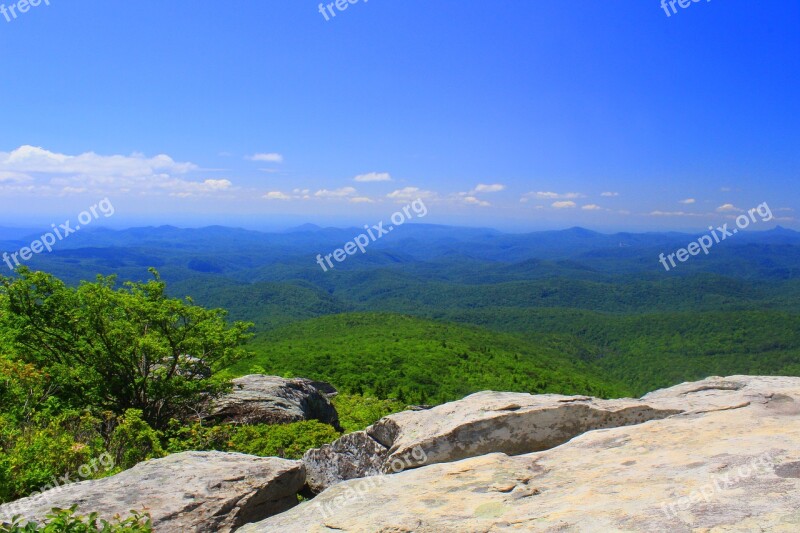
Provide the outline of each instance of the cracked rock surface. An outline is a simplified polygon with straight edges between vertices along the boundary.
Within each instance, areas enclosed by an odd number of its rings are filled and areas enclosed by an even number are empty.
[[[159,533],[208,532],[230,532],[245,523],[263,519],[287,510],[297,504],[297,495],[304,483],[304,469],[301,462],[274,458],[264,458],[235,453],[211,452],[185,452],[145,462],[111,477],[71,484],[38,495],[0,506],[0,522],[4,521],[7,514],[22,514],[26,520],[42,520],[52,507],[67,508],[77,503],[79,515],[95,511],[103,518],[109,520],[116,514],[126,515],[131,510],[146,511],[150,513],[155,531]]]
[[[308,485],[313,492],[318,493],[344,480],[474,457],[494,452],[516,455],[552,448],[590,430],[631,425],[667,417],[683,411],[678,402],[660,407],[636,399],[602,400],[583,396],[541,395],[499,392],[480,392],[460,400],[422,411],[407,411],[385,417],[364,431],[350,434],[329,445],[307,452],[303,459],[308,475]]]
[[[413,468],[397,474],[342,481],[290,511],[242,528],[243,533],[280,532],[323,532],[442,533],[519,531],[524,532],[701,532],[800,531],[800,378],[731,376],[684,384],[649,394],[640,400],[605,401],[544,395],[523,403],[520,395],[483,393],[467,397],[472,409],[459,410],[458,401],[423,413],[439,415],[414,422],[409,412],[389,417],[369,430],[389,455],[402,453],[415,443],[428,446],[428,462],[445,459],[450,461]],[[537,452],[508,456],[519,451],[514,438],[535,446],[556,446]],[[495,439],[499,452],[458,460],[460,455],[484,452]],[[559,401],[564,407],[560,426],[549,413]],[[592,430],[591,426],[613,420],[631,424]],[[568,433],[585,427],[585,432],[569,440]]]

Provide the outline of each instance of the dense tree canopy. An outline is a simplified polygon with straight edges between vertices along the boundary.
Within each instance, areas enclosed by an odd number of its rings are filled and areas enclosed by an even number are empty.
[[[80,284],[77,288],[70,287],[49,274],[21,269],[17,277],[0,279],[0,326],[6,342],[19,360],[45,370],[58,387],[62,398],[79,407],[94,405],[119,413],[132,408],[142,410],[145,420],[155,427],[161,427],[172,417],[181,417],[191,411],[205,395],[218,393],[224,384],[213,376],[214,371],[231,364],[246,354],[242,346],[249,336],[250,324],[238,322],[228,326],[223,310],[208,310],[193,304],[191,299],[181,300],[167,297],[165,284],[152,269],[153,279],[144,283],[129,282],[118,288],[114,277],[98,277],[96,282]]]

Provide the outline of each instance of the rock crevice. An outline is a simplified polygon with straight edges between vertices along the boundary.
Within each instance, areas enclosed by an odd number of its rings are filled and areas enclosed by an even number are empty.
[[[355,531],[448,533],[518,531],[534,532],[659,531],[758,531],[795,532],[800,530],[800,378],[734,376],[689,383],[648,394],[637,404],[633,400],[615,404],[597,400],[538,397],[540,413],[529,420],[540,434],[554,434],[551,426],[535,419],[561,412],[567,433],[597,424],[574,418],[627,422],[657,416],[645,422],[588,430],[560,445],[532,453],[511,456],[506,453],[488,453],[451,462],[429,463],[454,455],[444,443],[485,435],[487,420],[495,420],[497,427],[513,425],[501,417],[524,414],[531,406],[498,398],[494,407],[520,404],[521,410],[493,410],[491,393],[483,393],[483,409],[475,402],[470,419],[454,425],[462,411],[458,401],[430,410],[439,416],[416,421],[404,413],[391,417],[398,430],[389,452],[392,456],[416,442],[430,445],[429,462],[423,466],[381,478],[381,483],[372,483],[367,497],[358,489],[373,478],[344,480],[328,488],[313,500],[260,523],[243,527],[241,533]],[[590,410],[551,410],[553,402],[564,405],[593,404]],[[508,446],[501,431],[492,434],[501,447]],[[692,414],[671,417],[668,412]]]
[[[519,393],[481,392],[457,401],[422,411],[408,411],[385,417],[362,432],[346,436],[330,445],[307,452],[303,460],[307,470],[309,487],[314,494],[344,480],[396,471],[399,464],[408,469],[436,463],[448,462],[495,452],[518,455],[552,448],[588,431],[638,424],[671,416],[683,412],[678,408],[660,408],[634,399],[600,400],[583,396],[535,395]]]

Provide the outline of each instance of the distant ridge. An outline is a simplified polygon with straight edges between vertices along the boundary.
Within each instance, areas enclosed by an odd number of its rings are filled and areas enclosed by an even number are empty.
[[[285,233],[307,232],[312,231],[319,231],[323,229],[322,227],[315,224],[310,223],[306,223],[299,226],[293,227],[286,230],[285,229]]]

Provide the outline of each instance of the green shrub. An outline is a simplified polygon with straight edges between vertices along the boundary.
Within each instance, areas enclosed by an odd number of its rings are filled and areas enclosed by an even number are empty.
[[[96,512],[85,516],[75,515],[77,505],[68,509],[53,509],[41,524],[32,522],[22,525],[20,517],[15,517],[10,524],[0,524],[0,533],[149,533],[153,531],[150,516],[131,510],[131,516],[124,519],[118,517],[110,522],[99,518]]]
[[[170,454],[190,450],[213,450],[235,452],[267,457],[273,456],[299,460],[307,450],[335,441],[340,435],[333,427],[315,420],[275,425],[262,424],[243,426],[226,425],[202,427],[199,422],[185,427],[173,422],[168,430],[167,449]]]
[[[311,420],[277,425],[265,425],[239,426],[231,439],[231,445],[228,451],[233,451],[261,456],[275,456],[290,459],[300,459],[307,450],[327,444],[339,438],[340,434],[331,426],[315,420]]]
[[[13,479],[11,471],[11,466],[10,457],[1,451],[0,452],[0,503],[12,500],[14,496],[12,492],[13,488]]]
[[[340,393],[333,399],[333,403],[338,413],[340,425],[346,433],[363,430],[383,417],[407,409],[406,403],[389,398],[384,400],[355,394],[346,394]]]
[[[82,466],[89,464],[104,452],[103,440],[99,430],[99,420],[87,414],[74,411],[68,411],[48,419],[46,412],[39,414],[32,423],[19,429],[15,434],[15,438],[5,451],[4,457],[0,456],[0,478],[4,469],[10,477],[5,491],[0,491],[0,496],[4,499],[26,496],[33,492],[63,484],[64,481],[53,482],[54,477],[59,479],[66,475],[72,481],[94,477],[96,472],[92,471],[88,476],[78,477]]]
[[[207,450],[228,451],[231,445],[231,439],[238,427],[231,425],[203,426],[199,423],[185,424],[173,419],[169,424],[165,434],[166,438],[166,452],[171,453],[177,453],[190,450]]]
[[[119,289],[115,277],[98,277],[95,283],[82,282],[76,289],[49,274],[20,267],[13,278],[0,276],[0,349],[10,349],[18,359],[52,375],[62,399],[75,407],[93,406],[114,411],[119,415],[129,408],[138,408],[152,427],[162,429],[171,418],[184,418],[204,397],[225,391],[226,384],[213,377],[214,372],[231,364],[246,355],[243,345],[249,338],[250,324],[239,322],[228,324],[224,310],[208,310],[194,304],[190,298],[182,300],[167,297],[166,285],[152,268],[153,279],[145,283],[126,283]]]
[[[116,466],[118,471],[128,469],[142,461],[165,456],[160,440],[160,433],[149,426],[142,416],[142,411],[137,409],[127,409],[120,423],[114,430],[111,436],[108,448],[109,453],[114,457]]]

